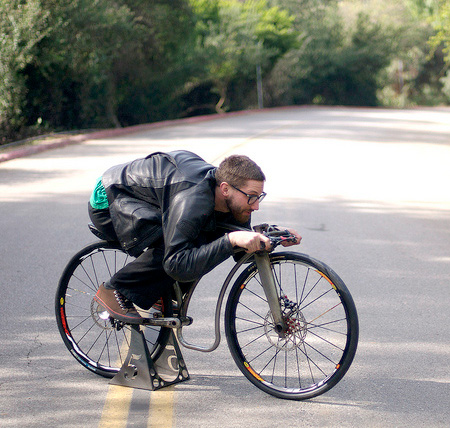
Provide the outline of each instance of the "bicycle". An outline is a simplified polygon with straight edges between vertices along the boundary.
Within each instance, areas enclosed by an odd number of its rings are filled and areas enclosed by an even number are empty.
[[[305,254],[288,251],[272,252],[281,242],[294,238],[286,231],[279,231],[265,224],[257,230],[271,239],[272,249],[252,254],[244,254],[235,264],[224,281],[217,300],[215,315],[215,340],[212,346],[204,347],[189,343],[184,339],[182,329],[192,323],[192,318],[187,316],[188,306],[198,281],[183,295],[179,284],[175,283],[172,296],[161,297],[161,308],[144,311],[138,308],[146,322],[137,328],[145,339],[152,360],[156,361],[166,349],[172,330],[183,347],[204,352],[212,352],[218,347],[221,339],[220,330],[221,311],[226,293],[234,277],[238,275],[229,292],[225,310],[225,331],[229,349],[237,366],[247,379],[264,392],[283,399],[304,400],[323,394],[337,384],[349,369],[356,352],[359,332],[357,311],[349,290],[337,274],[325,264]],[[110,277],[132,259],[117,243],[104,240],[100,232],[90,225],[91,230],[100,240],[83,248],[70,260],[61,277],[56,294],[55,305],[58,328],[66,346],[79,363],[96,374],[109,378],[117,376],[130,344],[130,332],[137,327],[114,321],[93,299],[99,284]]]

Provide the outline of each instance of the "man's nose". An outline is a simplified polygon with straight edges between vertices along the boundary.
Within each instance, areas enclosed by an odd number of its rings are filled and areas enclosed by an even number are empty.
[[[259,210],[259,205],[260,203],[258,199],[256,202],[251,205],[252,210],[256,211]]]

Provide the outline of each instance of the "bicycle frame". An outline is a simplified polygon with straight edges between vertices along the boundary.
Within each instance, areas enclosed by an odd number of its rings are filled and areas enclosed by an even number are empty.
[[[213,352],[221,343],[220,320],[222,307],[227,299],[224,325],[231,354],[239,369],[248,380],[261,390],[278,398],[300,400],[314,397],[327,391],[339,382],[348,370],[355,354],[358,340],[358,320],[355,306],[347,287],[334,271],[323,263],[306,255],[288,251],[277,253],[264,250],[251,254],[243,254],[231,267],[219,289],[216,300],[214,333],[212,346],[201,346],[187,341],[183,336],[182,327],[192,324],[192,319],[187,314],[191,299],[200,281],[193,283],[187,294],[183,296],[181,284],[175,283],[173,299],[177,300],[179,309],[172,316],[170,296],[162,300],[167,310],[155,310],[143,318],[142,325],[129,325],[105,316],[105,310],[92,299],[99,279],[117,271],[128,261],[128,257],[117,243],[103,242],[87,245],[71,258],[61,277],[55,299],[55,305],[58,328],[66,346],[78,362],[93,372],[112,379],[112,384],[154,390],[189,379],[189,374],[179,347],[205,352]],[[272,249],[286,242],[294,242],[295,237],[286,230],[272,230],[264,225],[263,233],[270,239]],[[128,355],[122,355],[128,344]],[[119,369],[114,361],[123,365]],[[145,328],[154,326],[162,329]],[[131,341],[128,333],[131,329]]]
[[[279,299],[273,274],[270,265],[269,253],[265,251],[264,252],[244,255],[233,267],[227,276],[220,291],[216,306],[215,315],[215,340],[212,346],[205,347],[188,343],[184,338],[182,332],[182,325],[175,327],[177,339],[182,346],[186,348],[202,352],[213,352],[219,345],[221,340],[220,323],[221,310],[226,292],[231,281],[240,267],[252,257],[254,257],[260,276],[262,286],[269,304],[277,333],[283,338],[286,327],[282,315]],[[197,281],[189,291],[187,297],[183,300],[181,296],[181,290],[177,282],[174,287],[177,301],[181,303],[180,317],[186,317],[189,303],[199,281]]]

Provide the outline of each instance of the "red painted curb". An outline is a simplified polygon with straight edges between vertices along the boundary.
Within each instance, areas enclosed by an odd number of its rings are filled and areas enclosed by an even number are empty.
[[[182,119],[178,119],[133,126],[122,128],[107,129],[93,132],[88,134],[80,135],[58,139],[50,143],[14,149],[5,153],[0,153],[0,163],[14,159],[36,154],[48,150],[64,147],[69,145],[78,144],[88,140],[115,137],[133,133],[142,132],[148,130],[189,123],[195,123],[218,119],[220,118],[257,112],[258,110],[247,111],[199,116]]]
[[[114,137],[155,129],[183,124],[197,123],[229,117],[238,116],[249,114],[253,114],[270,110],[283,110],[304,108],[309,106],[285,106],[280,107],[264,109],[246,110],[227,113],[198,116],[181,119],[177,119],[132,126],[123,128],[116,128],[97,131],[91,133],[58,139],[50,143],[24,147],[17,149],[13,149],[5,153],[0,153],[0,163],[14,159],[28,156],[52,149],[64,147],[69,145],[78,144],[88,140]]]

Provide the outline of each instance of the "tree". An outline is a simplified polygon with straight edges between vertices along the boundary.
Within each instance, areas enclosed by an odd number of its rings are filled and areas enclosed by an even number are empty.
[[[435,11],[438,0],[404,0],[398,3],[387,0],[342,0],[338,1],[310,0],[271,0],[276,4],[287,6],[296,17],[296,28],[303,33],[304,44],[298,50],[289,52],[279,62],[265,86],[270,86],[272,105],[295,103],[359,103],[363,105],[383,104],[397,106],[421,104],[433,105],[449,101],[444,93],[450,86],[450,76],[443,63],[441,46],[430,52],[430,45],[426,42],[434,33],[428,18]]]
[[[303,31],[303,43],[299,49],[289,51],[275,68],[270,78],[271,97],[272,105],[299,104],[310,104],[377,105],[378,75],[389,63],[392,50],[390,33],[379,24],[373,21],[365,14],[361,13],[356,16],[352,26],[347,26],[337,1],[329,1],[326,6],[321,1],[308,0],[297,3],[290,3],[292,11],[297,10],[296,26]],[[306,12],[302,13],[306,3],[308,7]]]
[[[386,71],[386,77],[380,95],[386,104],[395,106],[416,105],[437,105],[448,102],[450,98],[450,93],[445,94],[445,74],[449,67],[445,63],[443,48],[445,47],[443,40],[436,39],[436,30],[433,24],[434,18],[438,13],[441,4],[440,0],[405,0],[396,5],[397,10],[393,9],[392,3],[386,1],[385,8],[390,15],[389,19],[397,21],[391,26],[395,28],[395,53],[393,61]]]
[[[264,105],[269,106],[310,103],[327,104],[374,105],[384,102],[393,105],[449,103],[450,99],[450,3],[446,0],[304,0],[6,0],[0,4],[0,142],[43,131],[124,126],[214,111],[238,110],[256,105],[256,68],[261,69],[264,82]]]
[[[27,116],[33,122],[39,117],[51,128],[71,129],[127,126],[161,119],[170,115],[171,91],[174,85],[174,79],[167,76],[176,56],[177,49],[182,46],[189,27],[189,11],[184,0],[115,0],[40,0],[49,11],[55,28],[52,33],[39,43],[37,60],[26,70],[29,89]]]
[[[431,21],[436,33],[430,40],[432,46],[436,48],[440,45],[444,45],[443,50],[446,55],[445,59],[449,65],[450,63],[450,3],[446,0],[435,0],[435,7],[432,11],[431,17]]]
[[[117,81],[117,95],[119,100],[118,115],[121,124],[125,126],[179,117],[183,109],[179,96],[185,84],[190,67],[186,58],[194,39],[194,18],[189,2],[185,0],[125,0],[134,16],[135,34],[120,51],[119,57],[114,63],[114,75]]]
[[[31,0],[24,2],[17,0],[0,2],[0,130],[4,136],[0,139],[5,141],[16,129],[20,129],[24,124],[22,113],[27,95],[26,84],[23,71],[34,59],[36,45],[52,30],[47,21],[49,13],[42,11],[39,0]]]
[[[116,113],[117,107],[116,87],[112,67],[124,45],[134,36],[132,14],[127,6],[104,0],[41,0],[42,6],[47,12],[52,25],[52,31],[38,43],[35,59],[25,70],[28,84],[27,116],[31,123],[40,117],[51,128],[61,128],[65,129],[89,127],[120,126]]]
[[[256,67],[260,66],[266,73],[272,68],[279,57],[292,47],[298,37],[292,28],[293,17],[277,7],[269,7],[265,0],[242,2],[235,0],[191,0],[196,18],[196,33],[197,37],[190,61],[196,64],[194,74],[187,86],[188,91],[207,82],[212,82],[213,88],[219,95],[219,99],[216,105],[216,111],[223,111],[231,83],[240,80],[254,80]]]

